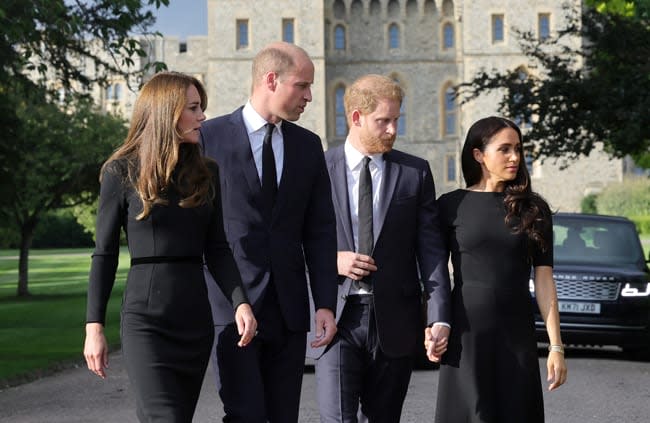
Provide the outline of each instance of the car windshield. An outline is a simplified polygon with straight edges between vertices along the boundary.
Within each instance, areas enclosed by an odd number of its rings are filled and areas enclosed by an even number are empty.
[[[609,220],[575,219],[563,216],[555,216],[553,220],[554,236],[554,260],[556,264],[581,262],[587,264],[600,264],[637,265],[645,261],[639,239],[634,225],[625,222]]]

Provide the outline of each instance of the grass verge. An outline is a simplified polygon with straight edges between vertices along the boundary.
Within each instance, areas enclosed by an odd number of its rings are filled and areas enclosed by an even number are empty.
[[[62,250],[31,250],[29,264],[29,297],[17,298],[16,293],[18,274],[18,252],[14,250],[0,250],[0,388],[22,383],[66,367],[83,363],[82,351],[83,347],[87,282],[91,249],[67,249]],[[106,334],[110,347],[115,348],[119,346],[119,311],[128,265],[128,251],[122,250],[116,282],[108,308]]]

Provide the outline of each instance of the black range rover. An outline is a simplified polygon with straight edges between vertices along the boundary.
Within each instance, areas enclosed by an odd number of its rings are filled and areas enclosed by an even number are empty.
[[[599,215],[557,213],[553,218],[554,242],[554,268],[553,272],[558,294],[562,339],[565,344],[601,345],[617,345],[639,358],[650,358],[650,274],[635,225],[627,218]],[[537,334],[539,342],[548,342],[543,322],[539,313],[536,317]]]

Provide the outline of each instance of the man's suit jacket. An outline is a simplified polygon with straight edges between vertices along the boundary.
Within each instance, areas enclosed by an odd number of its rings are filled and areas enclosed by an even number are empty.
[[[205,155],[217,161],[219,167],[225,231],[241,274],[244,286],[255,311],[259,310],[271,273],[284,319],[290,331],[308,331],[310,318],[307,281],[305,269],[307,264],[312,296],[316,308],[328,308],[334,311],[336,307],[336,232],[330,185],[320,138],[315,134],[288,121],[283,121],[281,126],[284,142],[284,163],[275,203],[270,220],[264,212],[261,184],[255,165],[241,108],[229,114],[203,122],[201,130],[201,141]],[[223,294],[212,281],[207,281],[215,326],[233,322],[233,311]]]
[[[423,293],[426,301],[428,323],[440,321],[449,322],[450,316],[449,296],[450,287],[446,248],[439,227],[434,184],[428,161],[396,150],[384,154],[385,164],[378,212],[380,225],[372,256],[378,268],[372,275],[372,282],[376,324],[380,347],[387,356],[398,357],[413,354],[414,348],[423,347],[417,344],[424,330],[422,311]],[[327,166],[331,179],[333,201],[336,213],[338,251],[355,251],[350,212],[345,154],[343,145],[326,151]],[[351,279],[339,276],[337,316],[341,315],[352,281]],[[319,352],[311,349],[310,356],[317,357]]]

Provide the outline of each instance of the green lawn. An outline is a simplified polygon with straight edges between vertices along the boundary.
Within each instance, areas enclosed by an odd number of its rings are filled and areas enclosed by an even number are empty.
[[[29,273],[29,288],[31,296],[27,298],[16,298],[18,259],[16,250],[0,250],[0,386],[23,381],[44,374],[70,363],[82,363],[86,295],[91,249],[58,249],[54,250],[30,250]],[[106,333],[112,347],[119,346],[119,310],[128,264],[128,253],[125,248],[121,253],[116,284],[109,304]]]

